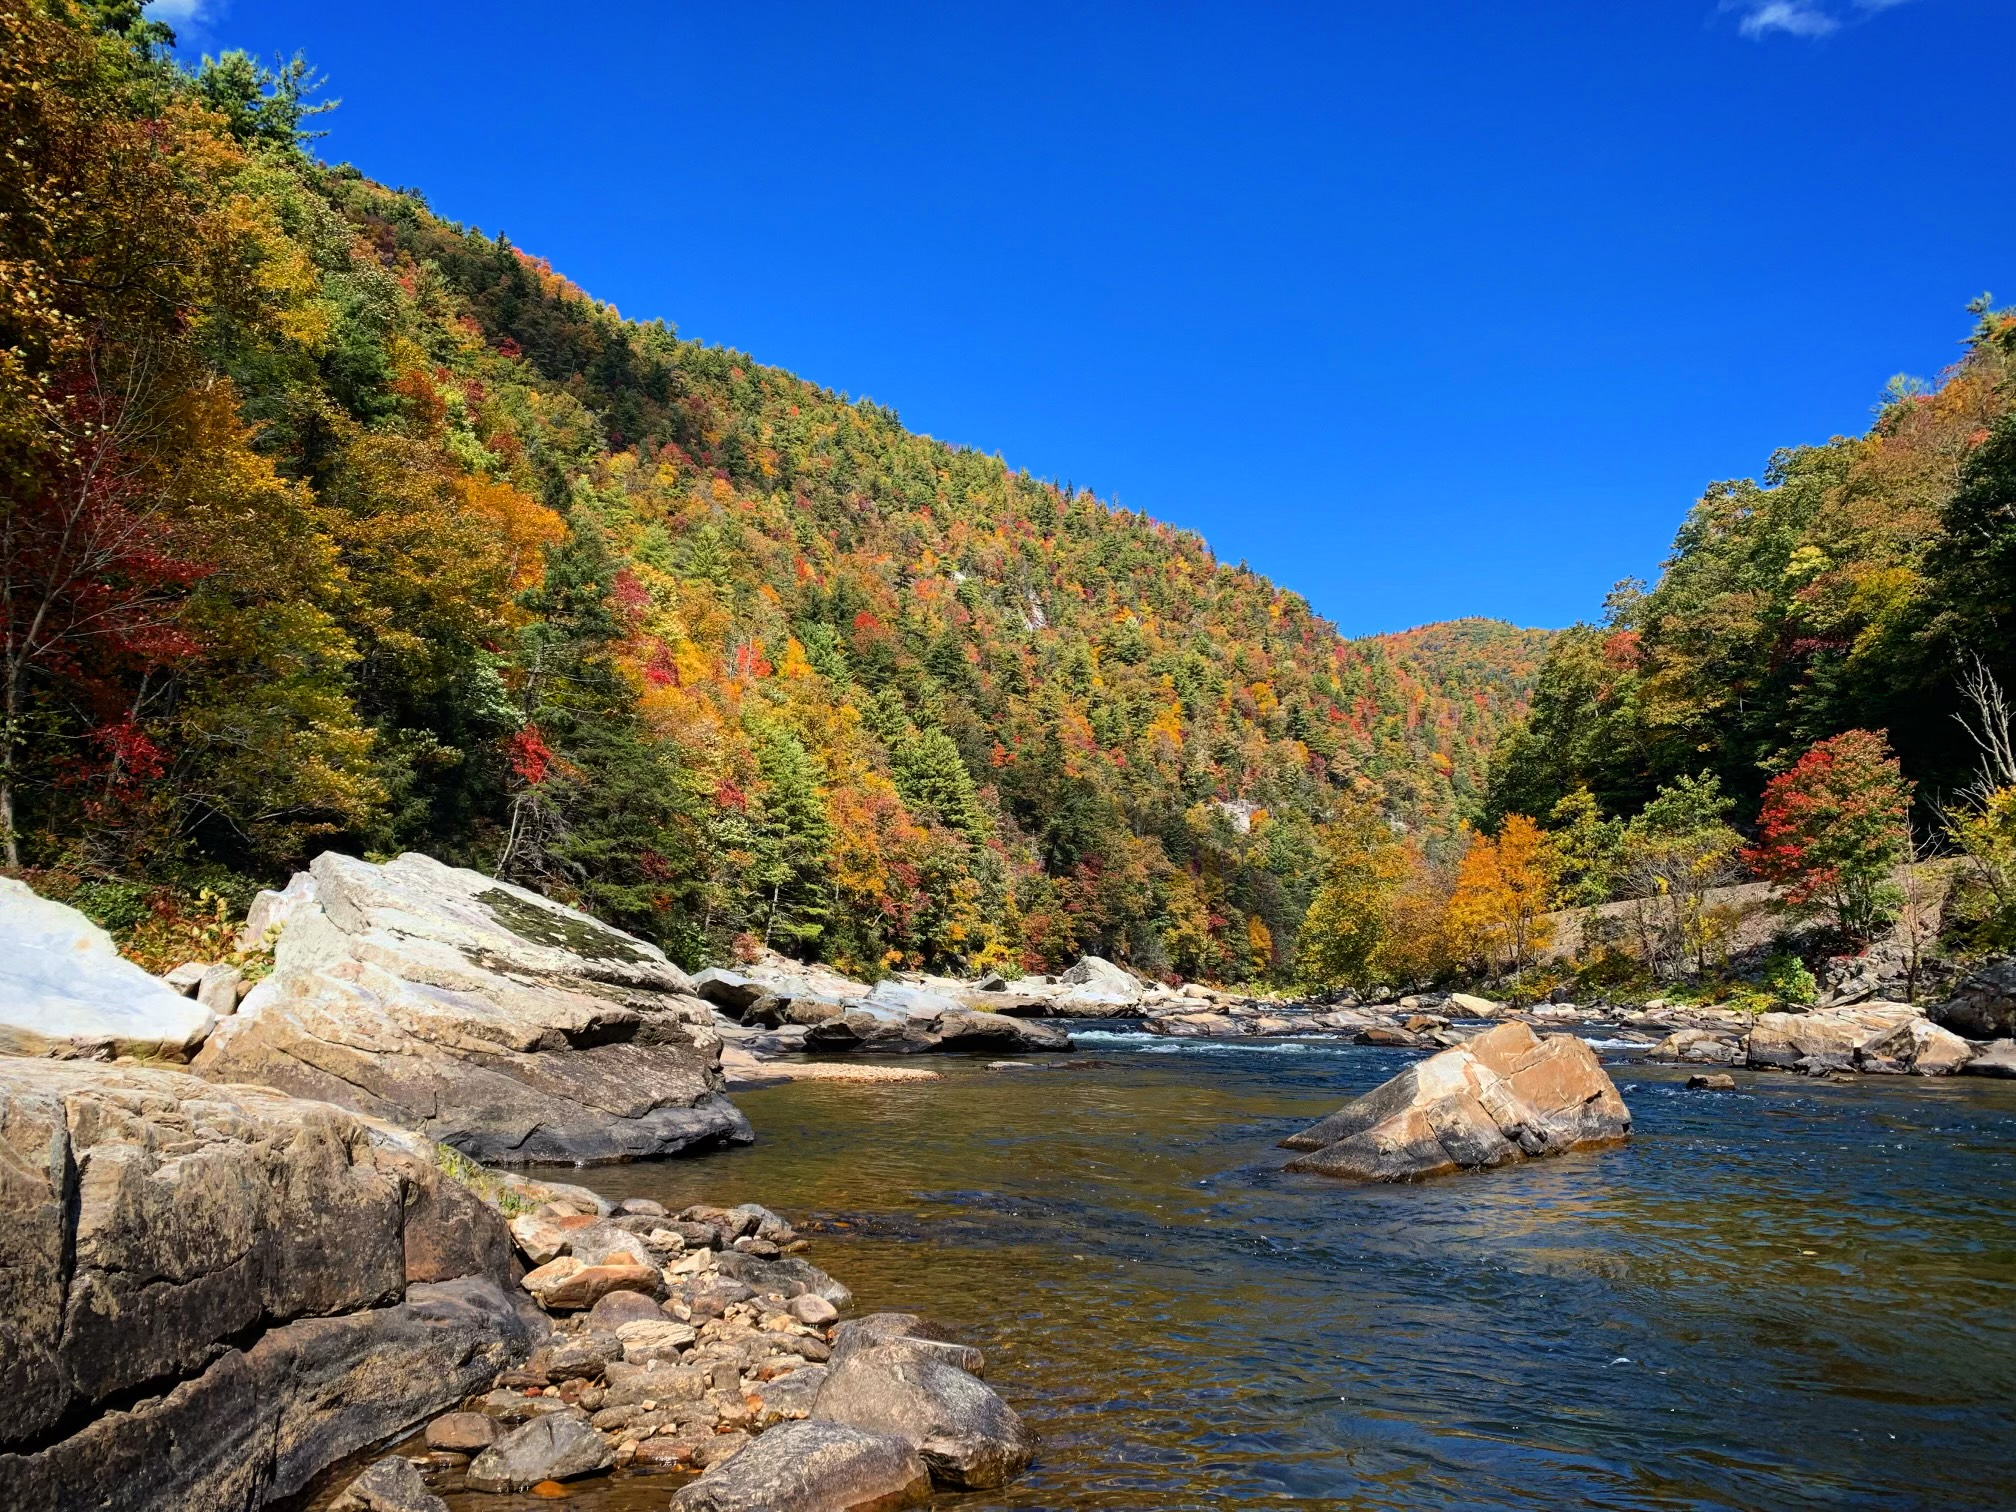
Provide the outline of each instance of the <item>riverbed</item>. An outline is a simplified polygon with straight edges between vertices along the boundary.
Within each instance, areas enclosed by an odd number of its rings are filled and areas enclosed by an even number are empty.
[[[584,1172],[599,1191],[666,1202],[761,1200],[811,1231],[811,1258],[855,1288],[858,1309],[922,1310],[986,1350],[990,1380],[1042,1435],[1037,1465],[1004,1492],[938,1499],[940,1508],[1746,1509],[2016,1506],[2016,1082],[1869,1077],[1851,1084],[1738,1072],[1738,1093],[1686,1092],[1683,1071],[1606,1058],[1637,1120],[1630,1145],[1411,1186],[1362,1186],[1282,1173],[1275,1141],[1401,1069],[1408,1053],[1324,1042],[1173,1042],[1113,1027],[1080,1033],[1081,1055],[1005,1068],[933,1057],[934,1083],[784,1085],[737,1094],[760,1134],[756,1146],[695,1159]],[[655,1476],[581,1486],[570,1504],[589,1512],[663,1506],[671,1483]],[[500,1511],[516,1498],[469,1497],[456,1506]]]

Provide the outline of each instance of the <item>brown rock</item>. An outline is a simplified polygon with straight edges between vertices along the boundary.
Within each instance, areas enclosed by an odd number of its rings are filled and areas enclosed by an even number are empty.
[[[437,1417],[429,1423],[425,1432],[425,1441],[430,1449],[467,1454],[478,1452],[493,1443],[497,1436],[496,1424],[492,1418],[480,1412],[456,1411]]]
[[[1312,1152],[1290,1163],[1286,1169],[1373,1180],[1412,1180],[1623,1140],[1630,1132],[1630,1114],[1588,1044],[1570,1034],[1539,1038],[1523,1023],[1501,1025],[1411,1067],[1314,1126],[1281,1142],[1283,1147]]]
[[[1733,1076],[1727,1073],[1694,1074],[1687,1078],[1686,1087],[1691,1090],[1730,1091],[1736,1090],[1737,1085]]]

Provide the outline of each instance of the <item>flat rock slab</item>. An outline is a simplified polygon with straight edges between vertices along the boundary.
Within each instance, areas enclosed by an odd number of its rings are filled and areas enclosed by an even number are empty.
[[[1513,1021],[1416,1064],[1314,1126],[1280,1142],[1286,1148],[1311,1152],[1287,1164],[1288,1170],[1366,1180],[1403,1181],[1501,1165],[1524,1158],[1619,1142],[1630,1135],[1631,1117],[1614,1085],[1585,1041],[1569,1034],[1538,1038],[1528,1026]]]
[[[829,1421],[809,1420],[778,1425],[672,1496],[672,1512],[888,1512],[927,1504],[932,1482],[925,1462],[905,1440]]]
[[[275,947],[275,969],[210,1037],[194,1068],[213,1080],[254,1082],[347,1106],[425,1133],[484,1162],[628,1160],[753,1137],[746,1120],[722,1094],[718,1039],[707,1026],[713,1010],[690,993],[690,980],[655,947],[523,889],[409,853],[381,866],[326,852],[311,867],[313,890],[289,911]]]
[[[107,1052],[184,1061],[196,1052],[215,1023],[217,1014],[120,955],[109,935],[73,908],[42,897],[18,880],[0,877],[0,1054],[41,1056]]]
[[[1759,1016],[1748,1037],[1746,1059],[1752,1067],[1821,1073],[1836,1070],[1897,1074],[1946,1075],[1963,1069],[1973,1054],[1965,1041],[1908,1004],[1877,1001],[1804,1013],[1767,1013]]]

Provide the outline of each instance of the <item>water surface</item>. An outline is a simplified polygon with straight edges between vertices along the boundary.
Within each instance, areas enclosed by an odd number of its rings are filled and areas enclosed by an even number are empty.
[[[1282,1173],[1274,1142],[1397,1071],[1408,1053],[1316,1042],[1195,1044],[1094,1029],[1071,1068],[1003,1070],[933,1058],[943,1080],[908,1084],[794,1084],[737,1095],[761,1136],[748,1150],[584,1173],[597,1190],[667,1202],[760,1200],[814,1230],[811,1257],[855,1288],[859,1307],[925,1311],[987,1350],[990,1380],[1038,1428],[1043,1448],[1031,1474],[1002,1492],[939,1499],[942,1508],[1746,1509],[2016,1507],[2016,1084],[1870,1077],[1849,1085],[1739,1072],[1740,1094],[1687,1093],[1673,1069],[1613,1065],[1638,1127],[1630,1146],[1409,1186],[1363,1186]],[[673,1482],[655,1476],[583,1487],[570,1505],[586,1509],[662,1507]],[[506,1499],[471,1497],[457,1506],[502,1509]]]

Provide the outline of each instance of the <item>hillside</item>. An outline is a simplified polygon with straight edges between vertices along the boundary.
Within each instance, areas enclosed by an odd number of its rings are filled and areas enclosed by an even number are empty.
[[[1515,717],[1547,637],[1480,620],[1346,641],[1294,594],[1215,558],[1197,537],[904,429],[894,411],[617,314],[534,257],[306,152],[307,78],[228,57],[191,78],[166,61],[134,7],[0,3],[0,112],[12,148],[0,164],[0,465],[15,499],[0,546],[7,642],[0,812],[10,863],[135,910],[135,877],[236,892],[328,845],[371,853],[420,848],[578,900],[694,962],[752,939],[870,972],[892,965],[1044,965],[1092,948],[1154,972],[1237,980],[1288,975],[1324,824],[1342,793],[1369,791],[1394,823],[1445,843],[1481,803],[1488,753]]]

